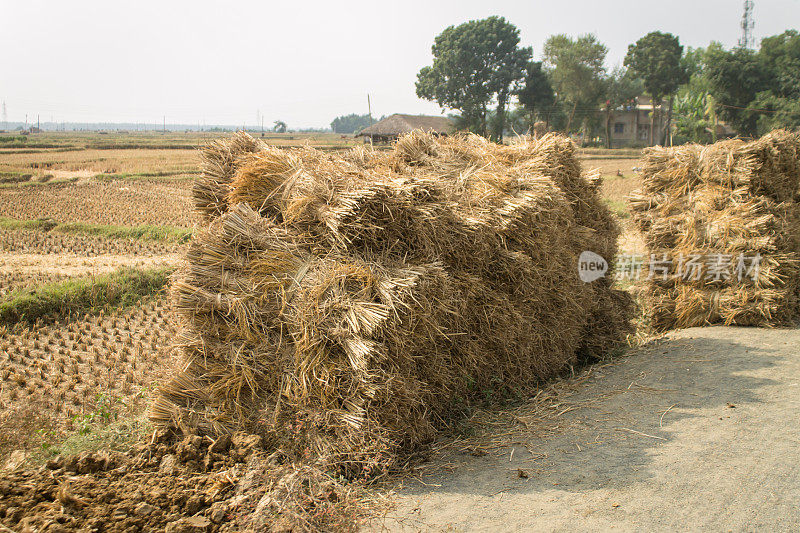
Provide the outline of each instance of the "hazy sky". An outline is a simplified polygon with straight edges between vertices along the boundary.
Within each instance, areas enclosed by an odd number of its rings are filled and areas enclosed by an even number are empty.
[[[608,67],[621,63],[629,44],[653,29],[676,33],[684,46],[704,46],[712,39],[733,47],[740,35],[742,0],[637,0],[403,1],[289,0],[252,2],[234,1],[67,1],[0,0],[0,99],[6,101],[9,121],[35,120],[37,112],[43,121],[161,122],[163,115],[170,123],[255,124],[259,109],[268,125],[280,118],[293,127],[326,127],[336,115],[367,112],[366,93],[371,94],[373,114],[410,113],[439,113],[438,105],[417,99],[414,87],[417,70],[431,62],[430,48],[435,36],[447,26],[492,15],[501,15],[520,28],[523,45],[531,45],[538,59],[545,39],[553,33],[594,33],[609,48]],[[755,0],[756,40],[800,25],[800,0]]]

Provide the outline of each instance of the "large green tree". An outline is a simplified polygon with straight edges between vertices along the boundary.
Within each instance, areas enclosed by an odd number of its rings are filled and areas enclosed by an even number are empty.
[[[681,89],[676,96],[675,101],[676,118],[675,123],[676,143],[693,142],[703,144],[716,141],[716,135],[717,123],[713,97],[707,93],[694,91]]]
[[[743,135],[754,136],[761,135],[775,128],[800,128],[800,116],[798,112],[800,96],[800,34],[795,30],[789,30],[784,33],[762,39],[759,52],[741,48],[726,51],[719,43],[712,43],[706,51],[704,74],[711,94],[714,98],[719,116]]]
[[[433,64],[421,69],[417,76],[416,91],[419,97],[437,102],[441,107],[460,111],[465,122],[484,136],[488,135],[487,124],[488,108],[493,102],[497,103],[495,137],[501,141],[506,121],[506,108],[509,98],[525,75],[525,68],[532,55],[530,47],[520,47],[519,30],[503,18],[494,16],[480,20],[475,20],[456,26],[450,26],[435,38],[432,48]]]
[[[650,143],[655,144],[655,106],[661,103],[664,97],[670,97],[670,112],[667,122],[667,129],[671,121],[672,99],[678,87],[687,81],[686,67],[682,61],[683,48],[680,44],[678,38],[672,34],[654,31],[641,38],[634,44],[629,45],[628,50],[624,63],[635,75],[643,80],[644,88],[651,97],[653,108],[651,115]]]
[[[574,39],[564,34],[550,36],[545,43],[543,53],[544,63],[548,67],[551,80],[559,100],[565,102],[570,109],[565,131],[569,132],[576,114],[580,111],[583,118],[582,126],[585,130],[589,118],[596,113],[604,93],[604,65],[607,49],[593,34],[582,35]]]
[[[756,135],[762,135],[776,129],[785,129],[796,130],[800,129],[800,100],[793,98],[789,98],[777,96],[771,91],[762,91],[756,97],[754,101],[750,104],[750,108],[759,111],[753,113],[757,116],[756,121]]]
[[[788,30],[781,34],[762,39],[759,56],[770,81],[768,89],[778,98],[787,98],[800,99],[800,33],[796,30]]]
[[[542,67],[542,62],[530,62],[526,69],[526,73],[523,82],[516,93],[518,101],[527,119],[527,128],[531,129],[538,118],[543,119],[549,124],[549,119],[555,100],[555,93],[547,73]]]
[[[707,50],[704,71],[710,88],[710,92],[714,98],[719,116],[741,134],[753,136],[757,134],[758,113],[747,108],[767,86],[767,75],[763,63],[756,52],[741,47],[727,52],[719,44],[713,43]]]
[[[777,128],[800,129],[800,33],[796,30],[789,30],[784,33],[763,39],[758,55],[763,68],[765,84],[748,107],[757,115],[756,124],[756,134],[761,135]]]

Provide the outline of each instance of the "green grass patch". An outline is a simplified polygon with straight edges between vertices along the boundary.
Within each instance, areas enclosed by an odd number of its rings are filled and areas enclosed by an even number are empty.
[[[0,184],[6,184],[13,183],[11,184],[22,183],[27,182],[31,180],[32,176],[31,174],[21,174],[16,176],[12,175],[0,176]]]
[[[51,219],[21,220],[4,217],[0,217],[0,229],[7,230],[32,230],[49,231],[59,224]]]
[[[138,226],[126,226],[108,225],[77,222],[58,223],[52,219],[47,218],[32,220],[21,220],[4,217],[0,217],[0,229],[13,230],[33,230],[92,235],[102,236],[110,238],[118,238],[139,239],[180,243],[188,242],[192,234],[192,230],[187,228],[171,226],[142,225]]]
[[[160,171],[156,172],[124,173],[100,174],[95,175],[93,179],[97,181],[107,181],[130,180],[160,178],[170,178],[162,181],[172,181],[193,180],[202,173],[198,168],[193,170]]]
[[[59,455],[65,456],[77,454],[84,452],[97,452],[102,450],[126,452],[131,449],[146,436],[152,434],[153,428],[147,416],[146,409],[136,415],[121,415],[107,423],[93,421],[88,423],[82,420],[73,423],[74,430],[63,440],[50,443],[42,443],[40,453],[33,453],[28,463],[34,465],[39,465],[51,457]],[[92,413],[82,418],[88,418],[96,413]]]
[[[53,227],[51,231],[62,233],[74,233],[103,236],[111,238],[124,238],[174,242],[181,243],[188,242],[192,234],[191,229],[179,227],[146,225],[134,226],[124,226],[93,224],[78,222],[80,223],[61,223]]]
[[[32,182],[43,183],[48,182],[54,178],[51,174],[47,174],[36,176],[30,173],[22,172],[0,172],[0,184],[23,184]]]
[[[15,183],[19,182],[28,181],[33,177],[33,174],[27,172],[9,171],[0,171],[0,183]]]
[[[634,147],[624,148],[615,148],[611,149],[605,148],[592,148],[587,147],[577,149],[577,156],[598,156],[598,158],[637,158],[642,155],[643,149]]]
[[[13,439],[3,442],[3,435],[0,435],[0,459],[15,449],[24,449],[27,453],[25,465],[31,467],[37,467],[44,464],[50,459],[59,455],[64,456],[103,450],[125,452],[131,449],[146,436],[152,434],[153,428],[147,416],[147,408],[155,386],[143,388],[127,397],[114,396],[113,393],[101,393],[96,396],[93,408],[83,414],[75,416],[65,424],[61,422],[56,422],[40,412],[26,412],[25,407],[16,417],[25,416],[26,420],[15,423]],[[27,435],[19,435],[22,431]]]
[[[34,323],[38,320],[52,320],[78,313],[95,313],[115,308],[131,306],[162,291],[168,282],[172,269],[143,269],[124,268],[108,274],[76,278],[63,281],[45,284],[29,289],[20,289],[13,292],[0,301],[0,324],[13,325],[19,323]]]
[[[61,145],[49,143],[23,142],[14,142],[12,143],[6,143],[0,144],[3,148],[14,149],[23,149],[21,150],[15,151],[12,153],[30,153],[26,150],[33,149],[50,149],[61,148]]]
[[[46,175],[35,179],[36,180],[32,180],[17,182],[10,182],[4,183],[0,182],[0,189],[29,187],[46,186],[50,186],[74,183],[78,181],[78,177],[67,178],[54,180],[51,175]]]
[[[84,148],[76,146],[50,145],[45,145],[28,144],[23,146],[9,145],[0,145],[0,154],[29,154],[52,153],[57,153],[79,151],[85,150]],[[23,149],[12,149],[16,147]]]
[[[170,149],[181,150],[189,150],[198,148],[200,144],[190,144],[150,143],[144,143],[104,142],[96,142],[92,143],[88,143],[86,149],[109,150],[122,150],[145,149],[172,150]]]
[[[617,217],[625,219],[631,216],[628,205],[625,201],[609,199],[603,199],[609,208]]]

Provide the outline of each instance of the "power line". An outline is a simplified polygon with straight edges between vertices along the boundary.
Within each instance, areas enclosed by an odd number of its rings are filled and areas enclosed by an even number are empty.
[[[771,109],[754,108],[738,106],[717,103],[717,105],[727,108],[748,111],[752,112],[771,113],[777,113],[793,115],[800,115],[800,112],[794,111],[775,110]]]

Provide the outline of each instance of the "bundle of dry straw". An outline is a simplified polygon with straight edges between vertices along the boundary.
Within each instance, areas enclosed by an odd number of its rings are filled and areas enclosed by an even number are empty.
[[[643,170],[643,188],[632,195],[631,205],[636,223],[644,234],[650,257],[644,262],[652,267],[642,290],[642,301],[653,327],[658,330],[716,324],[766,326],[786,325],[797,319],[800,307],[798,298],[800,287],[800,135],[778,130],[750,143],[739,140],[726,141],[707,146],[691,145],[671,149],[653,148],[645,152]]]
[[[195,204],[207,223],[190,244],[186,263],[172,287],[175,308],[184,323],[179,343],[185,358],[184,370],[163,388],[151,412],[155,422],[215,435],[244,427],[263,436],[268,445],[326,460],[348,475],[372,475],[395,466],[476,401],[522,393],[580,360],[601,354],[627,334],[632,304],[626,294],[612,290],[608,279],[585,284],[578,278],[577,257],[588,249],[614,262],[618,229],[598,195],[599,180],[583,178],[571,141],[554,135],[504,147],[475,136],[438,138],[415,132],[400,139],[393,151],[383,153],[357,148],[347,152],[324,153],[308,148],[286,150],[269,147],[242,133],[205,149],[205,177],[195,186]]]

